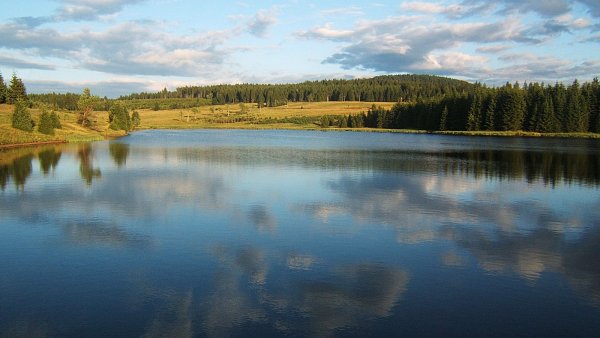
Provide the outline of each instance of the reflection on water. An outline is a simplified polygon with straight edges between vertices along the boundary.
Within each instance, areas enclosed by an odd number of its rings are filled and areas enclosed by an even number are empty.
[[[115,163],[118,167],[123,167],[126,163],[127,158],[129,154],[129,145],[127,144],[122,143],[118,142],[111,142],[109,145],[109,152]]]
[[[77,153],[80,162],[80,166],[79,168],[81,176],[85,181],[89,185],[91,185],[93,180],[97,178],[101,177],[101,170],[98,168],[94,168],[93,163],[93,152],[91,144],[83,144],[79,145]]]
[[[600,270],[596,261],[600,254],[600,145],[597,141],[472,138],[413,135],[279,131],[147,131],[116,141],[8,150],[0,152],[0,187],[0,336],[229,336],[504,335],[546,335],[589,336],[600,330]]]

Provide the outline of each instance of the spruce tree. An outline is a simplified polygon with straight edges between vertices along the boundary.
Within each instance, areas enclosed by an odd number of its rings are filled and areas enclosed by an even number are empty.
[[[447,128],[448,109],[448,107],[446,106],[444,106],[440,118],[439,130],[441,131],[445,131]]]
[[[525,105],[524,97],[522,91],[509,85],[505,86],[506,87],[501,88],[496,102],[497,106],[496,110],[499,118],[500,118],[500,124],[496,129],[507,131],[523,130],[523,125]]]
[[[53,128],[60,129],[62,128],[62,125],[59,118],[58,114],[54,111],[53,110],[50,116],[52,121]]]
[[[4,81],[2,74],[0,72],[0,104],[5,103],[6,103],[8,89]]]
[[[548,95],[544,100],[544,104],[541,109],[539,122],[538,127],[536,131],[543,132],[560,132],[561,130],[560,122],[557,117],[555,112],[554,105],[552,101],[552,97]]]
[[[48,135],[54,135],[54,127],[51,115],[46,109],[43,109],[43,110],[40,116],[40,120],[38,126],[38,131],[41,133]]]
[[[141,123],[141,119],[139,114],[138,111],[133,111],[131,118],[132,123],[132,127],[135,128],[139,127],[140,123]]]
[[[33,130],[33,125],[30,113],[24,101],[20,100],[15,103],[14,112],[12,118],[12,127],[18,129],[25,131],[29,131],[29,132]]]
[[[475,131],[480,129],[482,104],[481,97],[478,95],[476,95],[472,98],[472,102],[468,112],[467,119],[467,124],[466,129],[469,131]]]
[[[495,124],[496,116],[496,95],[492,94],[489,99],[489,100],[485,114],[484,127],[485,130],[491,131],[495,130],[495,128],[496,122]]]
[[[7,99],[7,103],[11,104],[15,104],[19,101],[26,101],[27,99],[26,89],[24,84],[20,78],[18,78],[14,72],[9,85]]]
[[[589,123],[589,113],[584,104],[580,89],[579,83],[576,79],[573,84],[567,89],[567,101],[565,113],[565,131],[570,132],[582,132],[587,131]]]

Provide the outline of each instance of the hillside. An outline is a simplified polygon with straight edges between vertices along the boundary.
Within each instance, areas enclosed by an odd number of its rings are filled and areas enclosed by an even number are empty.
[[[467,82],[449,78],[427,75],[388,75],[362,79],[353,79],[349,80],[339,79],[314,81],[292,84],[242,84],[180,87],[173,91],[164,90],[156,93],[137,93],[119,98],[123,100],[142,99],[192,99],[200,99],[212,104],[254,103],[261,102],[265,105],[270,107],[283,105],[292,102],[360,101],[365,102],[413,102],[419,99],[440,97],[472,91],[476,85]]]

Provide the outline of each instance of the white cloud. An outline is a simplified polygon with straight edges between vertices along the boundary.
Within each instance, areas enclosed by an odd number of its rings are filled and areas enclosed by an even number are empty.
[[[11,23],[0,25],[0,34],[7,37],[0,42],[0,46],[15,50],[27,50],[39,56],[53,56],[67,59],[76,65],[85,69],[117,74],[160,75],[194,76],[216,71],[223,63],[231,51],[221,47],[235,31],[218,31],[192,35],[177,35],[155,30],[152,23],[145,24],[129,22],[111,27],[103,31],[84,30],[75,32],[61,32],[48,28],[32,28]]]
[[[348,16],[361,16],[365,14],[365,13],[361,7],[355,6],[347,6],[349,7],[329,8],[331,9],[322,10],[318,13],[322,16],[341,16],[339,15]]]
[[[250,21],[247,26],[249,33],[258,37],[263,38],[267,36],[268,31],[270,27],[277,23],[276,13],[272,10],[259,10]]]

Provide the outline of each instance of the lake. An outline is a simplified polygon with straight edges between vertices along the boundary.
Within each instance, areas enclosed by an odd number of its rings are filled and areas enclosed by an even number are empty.
[[[193,131],[142,131],[114,141],[1,150],[0,160],[0,336],[55,337],[336,336],[595,336],[600,330],[600,141],[588,140],[494,138],[407,134],[301,131],[197,130]]]

